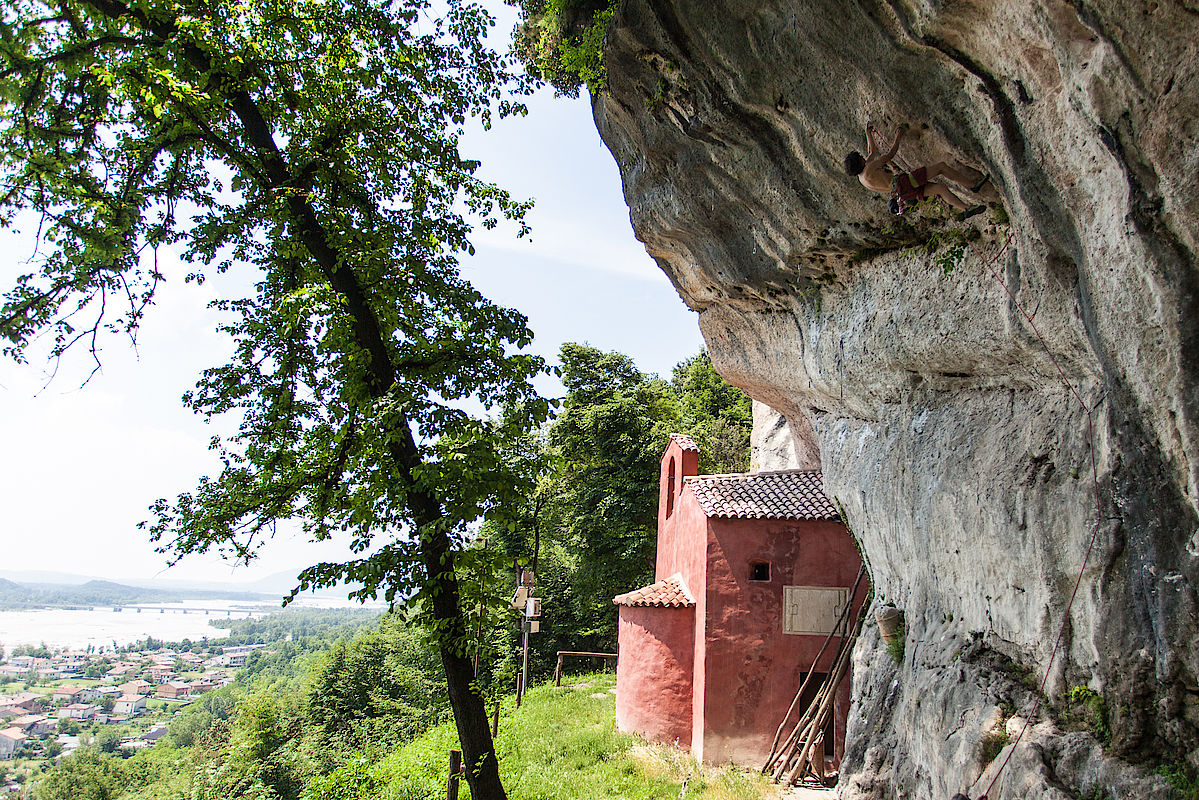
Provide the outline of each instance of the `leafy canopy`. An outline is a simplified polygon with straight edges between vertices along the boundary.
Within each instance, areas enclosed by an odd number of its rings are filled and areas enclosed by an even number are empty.
[[[523,233],[527,205],[474,175],[479,163],[462,157],[458,145],[464,122],[520,111],[507,94],[524,88],[482,41],[492,19],[479,5],[457,1],[403,0],[15,0],[0,10],[0,224],[12,225],[22,211],[36,215],[39,253],[2,296],[0,331],[4,353],[20,361],[37,335],[51,331],[54,356],[81,342],[93,351],[106,331],[134,335],[162,280],[156,248],[172,246],[191,267],[190,281],[233,270],[249,290],[213,304],[234,349],[228,362],[209,369],[183,401],[201,415],[234,418],[237,435],[212,441],[223,468],[192,491],[154,504],[150,535],[172,558],[210,549],[248,561],[281,519],[300,519],[310,538],[344,537],[354,559],[311,566],[300,575],[301,588],[360,580],[360,596],[415,597],[437,640],[476,798],[504,797],[473,675],[454,562],[473,519],[501,513],[529,482],[507,457],[507,443],[545,420],[549,406],[531,388],[542,360],[520,352],[533,337],[522,315],[489,302],[458,274],[457,256],[469,251],[472,225],[495,226],[507,218]],[[501,411],[480,419],[464,409],[480,406]]]
[[[536,490],[515,507],[509,530],[492,525],[485,528],[508,555],[530,565],[537,549],[537,593],[543,600],[543,631],[532,639],[534,669],[541,671],[553,668],[556,650],[610,651],[616,646],[616,615],[612,596],[653,581],[661,457],[671,432],[692,435],[701,450],[700,472],[745,472],[749,464],[750,398],[721,378],[704,351],[677,364],[670,382],[642,372],[627,355],[569,342],[560,349],[561,377],[567,392],[560,409],[541,437],[529,438],[527,449],[540,455],[542,470]]]
[[[552,85],[559,95],[577,97],[583,84],[594,94],[607,88],[607,73],[603,61],[603,43],[616,11],[616,0],[508,0],[520,8],[520,22],[514,32],[513,50],[531,75]]]
[[[106,330],[134,334],[163,279],[155,249],[172,244],[192,267],[191,281],[231,269],[243,270],[250,293],[214,304],[236,349],[230,362],[208,370],[184,401],[202,415],[232,414],[241,420],[238,435],[215,443],[225,470],[174,502],[158,501],[151,531],[175,555],[212,547],[248,560],[278,519],[299,518],[317,540],[346,531],[352,550],[364,553],[379,532],[436,523],[451,532],[493,507],[518,478],[505,469],[494,442],[543,418],[547,409],[528,383],[542,363],[517,351],[532,339],[522,315],[489,302],[457,274],[457,254],[470,251],[471,221],[490,227],[507,217],[520,225],[527,206],[473,175],[479,163],[461,157],[457,142],[465,119],[520,111],[503,94],[515,85],[504,61],[481,43],[491,19],[479,6],[451,0],[436,19],[425,0],[243,0],[17,0],[4,6],[0,26],[0,222],[13,225],[22,209],[38,214],[39,254],[5,294],[0,321],[5,355],[23,360],[35,335],[52,330],[56,356],[78,341],[92,346]],[[413,538],[347,565],[321,565],[304,575],[306,585],[348,577],[365,581],[364,595],[412,583]],[[497,420],[478,420],[461,409],[467,401],[508,408]],[[439,507],[414,520],[413,497]]]

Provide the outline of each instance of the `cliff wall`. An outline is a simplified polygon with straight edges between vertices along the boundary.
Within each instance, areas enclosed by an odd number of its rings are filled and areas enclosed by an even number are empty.
[[[1170,789],[1150,768],[1185,761],[1199,767],[1199,426],[1199,278],[1194,260],[1199,217],[1199,7],[1187,3],[1050,1],[886,3],[839,0],[622,0],[603,49],[609,87],[593,101],[597,126],[619,164],[635,231],[699,318],[713,360],[723,375],[756,398],[756,467],[819,466],[864,547],[879,602],[903,609],[909,633],[901,665],[886,656],[872,625],[858,647],[842,797],[946,799],[958,790],[981,795],[1007,755],[1044,673],[1092,537],[1095,542],[1047,684],[1048,703],[1014,752],[990,798],[1168,797]],[[941,160],[976,165],[993,175],[998,209],[961,224],[925,211],[897,219],[840,166],[871,117],[888,137],[904,120],[913,126],[899,153],[911,165]]]

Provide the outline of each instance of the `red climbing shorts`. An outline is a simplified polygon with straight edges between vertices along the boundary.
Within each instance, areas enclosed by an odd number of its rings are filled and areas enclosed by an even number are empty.
[[[901,173],[894,179],[892,195],[905,204],[910,205],[925,199],[924,187],[927,183],[927,167],[920,167],[909,173]]]

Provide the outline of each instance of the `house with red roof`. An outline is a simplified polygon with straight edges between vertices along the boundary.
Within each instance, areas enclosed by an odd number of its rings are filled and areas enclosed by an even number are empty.
[[[54,690],[52,696],[52,700],[56,702],[61,702],[73,703],[88,699],[88,691],[87,687],[77,687],[63,686]]]
[[[0,731],[0,759],[6,759],[10,758],[25,744],[29,737],[19,728],[12,727]]]
[[[679,743],[703,761],[762,767],[775,734],[809,668],[820,674],[830,671],[835,642],[815,661],[849,596],[861,563],[858,548],[823,489],[820,471],[797,470],[727,475],[698,475],[699,450],[689,437],[674,434],[662,458],[655,583],[615,597],[619,617],[616,713],[618,726],[652,740]],[[843,754],[851,681],[840,685],[825,738],[825,751],[835,766]],[[859,609],[868,591],[864,585],[851,602]]]
[[[181,699],[190,694],[190,684],[182,681],[169,681],[158,686],[155,693],[157,697],[172,699]]]

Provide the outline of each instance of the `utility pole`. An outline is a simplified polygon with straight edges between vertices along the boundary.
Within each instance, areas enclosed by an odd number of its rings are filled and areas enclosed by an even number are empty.
[[[529,634],[538,632],[541,609],[540,599],[531,596],[535,583],[535,573],[531,571],[522,571],[518,565],[519,582],[511,603],[511,607],[522,612],[520,620],[521,628],[521,645],[522,649],[521,666],[517,687],[517,707],[519,707],[528,681],[528,666]]]

